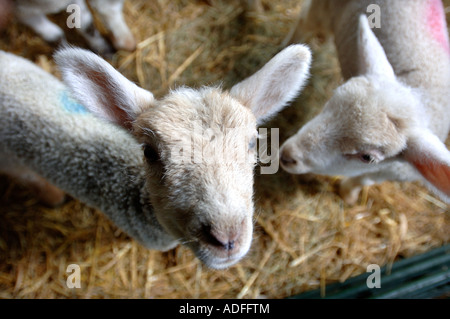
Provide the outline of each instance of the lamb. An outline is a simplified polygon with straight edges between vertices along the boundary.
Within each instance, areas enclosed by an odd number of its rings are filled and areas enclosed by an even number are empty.
[[[326,32],[333,32],[343,77],[347,81],[338,88],[319,114],[283,143],[280,152],[281,166],[288,172],[296,174],[311,173],[326,175],[344,175],[339,189],[342,196],[350,205],[357,201],[362,186],[390,180],[403,181],[421,181],[448,203],[450,199],[450,153],[443,142],[448,136],[450,124],[450,51],[444,11],[440,0],[387,1],[377,0],[351,1],[320,0],[310,2],[305,14],[300,19],[294,40],[314,26]],[[374,14],[379,8],[380,28],[370,28],[367,13]],[[376,16],[369,15],[374,24]]]
[[[26,60],[5,52],[0,52],[0,157],[11,166],[2,168],[3,173],[23,169],[33,172],[79,200],[102,211],[119,227],[148,248],[167,251],[179,244],[184,244],[192,249],[198,258],[211,268],[221,269],[233,265],[246,254],[251,244],[253,224],[253,173],[256,157],[257,124],[273,116],[298,94],[307,78],[311,56],[309,49],[302,45],[293,45],[280,52],[259,71],[226,91],[218,87],[205,87],[194,89],[183,87],[171,91],[163,98],[157,101],[152,93],[137,86],[124,77],[103,59],[91,52],[77,48],[66,48],[57,52],[55,58],[69,89],[55,78]]]
[[[75,28],[83,37],[87,42],[90,48],[96,52],[106,54],[112,51],[109,44],[95,27],[93,17],[85,1],[86,0],[15,0],[15,15],[19,21],[32,29],[41,37],[48,42],[53,43],[64,43],[66,42],[63,30],[57,25],[49,20],[45,15],[66,11],[74,14],[79,20],[78,26],[69,18],[71,25],[73,22]],[[136,48],[136,43],[132,33],[126,23],[122,12],[124,0],[90,0],[89,4],[99,15],[99,17],[110,35],[113,45],[116,50],[123,50],[132,51]],[[75,8],[79,8],[79,15],[75,15]],[[77,7],[70,5],[77,5]]]

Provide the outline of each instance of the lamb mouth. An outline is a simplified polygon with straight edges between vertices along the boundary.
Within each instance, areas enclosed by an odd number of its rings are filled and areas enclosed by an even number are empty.
[[[240,254],[234,254],[233,256],[227,257],[226,258],[216,257],[211,258],[211,256],[205,257],[200,256],[202,255],[196,255],[207,267],[218,270],[226,269],[232,266],[242,259],[240,258],[244,257],[240,255]]]
[[[247,251],[243,250],[240,250],[226,256],[217,256],[213,250],[204,247],[197,241],[193,241],[186,244],[194,253],[197,258],[204,264],[209,268],[218,270],[225,269],[237,263],[246,255]]]

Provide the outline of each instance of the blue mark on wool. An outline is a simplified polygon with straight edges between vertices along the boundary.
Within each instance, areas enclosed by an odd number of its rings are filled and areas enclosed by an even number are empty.
[[[86,107],[76,101],[72,98],[70,96],[67,91],[62,91],[60,98],[60,100],[65,110],[71,113],[80,114],[86,114],[90,112],[86,109]]]

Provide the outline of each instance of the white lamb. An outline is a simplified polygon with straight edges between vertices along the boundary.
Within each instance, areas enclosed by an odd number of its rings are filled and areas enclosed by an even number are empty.
[[[300,20],[297,36],[314,28],[333,33],[345,83],[337,89],[320,114],[308,123],[284,143],[280,151],[281,166],[287,171],[295,174],[312,173],[327,175],[343,175],[349,177],[342,182],[340,191],[346,202],[353,203],[357,200],[362,185],[368,185],[386,180],[408,181],[421,180],[446,201],[450,202],[450,153],[443,142],[448,136],[450,124],[450,49],[444,11],[440,0],[377,1],[371,0],[355,1],[318,0],[310,2]],[[380,28],[370,28],[366,14],[376,13],[379,8]]]
[[[74,17],[78,17],[80,21],[79,27],[74,27],[84,38],[92,50],[103,54],[111,51],[110,46],[95,27],[93,17],[85,1],[84,0],[15,0],[15,15],[20,22],[30,27],[41,37],[48,42],[55,43],[65,42],[65,38],[64,31],[57,25],[48,19],[46,15],[67,11],[75,14],[74,7],[68,7],[71,5],[77,5],[80,11],[78,16],[74,14]],[[98,14],[104,25],[110,34],[111,40],[115,49],[133,51],[136,45],[134,37],[124,19],[122,11],[124,0],[90,0],[89,4]]]
[[[214,268],[225,268],[235,263],[246,254],[251,244],[253,224],[253,174],[256,150],[257,124],[273,115],[298,93],[307,78],[311,56],[309,49],[301,45],[294,45],[283,50],[252,76],[236,85],[228,92],[216,87],[204,87],[200,89],[180,88],[171,92],[161,100],[156,100],[151,93],[130,82],[105,61],[89,51],[73,48],[64,49],[55,55],[64,79],[80,103],[74,101],[62,83],[30,62],[8,53],[0,52],[0,158],[8,159],[0,162],[9,166],[0,169],[6,173],[38,174],[69,194],[92,206],[99,208],[117,225],[149,248],[167,250],[181,243],[190,247],[205,264]],[[179,154],[191,154],[192,149],[200,150],[200,160]],[[217,151],[225,148],[226,153]]]

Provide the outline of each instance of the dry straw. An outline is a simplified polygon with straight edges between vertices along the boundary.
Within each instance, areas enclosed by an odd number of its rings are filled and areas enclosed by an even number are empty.
[[[326,294],[325,284],[346,279],[365,272],[368,264],[389,265],[399,257],[416,255],[450,242],[450,220],[449,207],[416,183],[386,183],[365,189],[357,205],[348,207],[335,193],[339,178],[292,176],[281,171],[274,175],[256,175],[255,194],[256,207],[254,240],[249,254],[238,264],[225,271],[213,271],[200,264],[188,249],[180,247],[165,253],[147,250],[119,230],[100,213],[73,199],[57,209],[44,208],[23,187],[0,175],[0,298],[281,298],[320,287]],[[262,1],[263,11],[248,13],[242,5],[243,1],[160,1],[132,0],[125,4],[126,18],[139,43],[134,53],[119,52],[110,60],[125,76],[159,96],[179,85],[197,86],[222,83],[225,88],[254,72],[281,48],[280,44],[301,9],[301,0]],[[315,54],[311,80],[300,98],[266,127],[280,127],[281,142],[296,131],[300,125],[316,114],[341,80],[332,42],[315,40],[310,44]],[[50,72],[57,74],[51,55],[53,50],[28,29],[13,22],[1,36],[0,48],[31,59]],[[81,269],[81,289],[70,289],[66,287],[67,265],[77,263]],[[65,16],[54,16],[55,21],[63,20]],[[450,7],[450,0],[444,0],[445,6]]]

